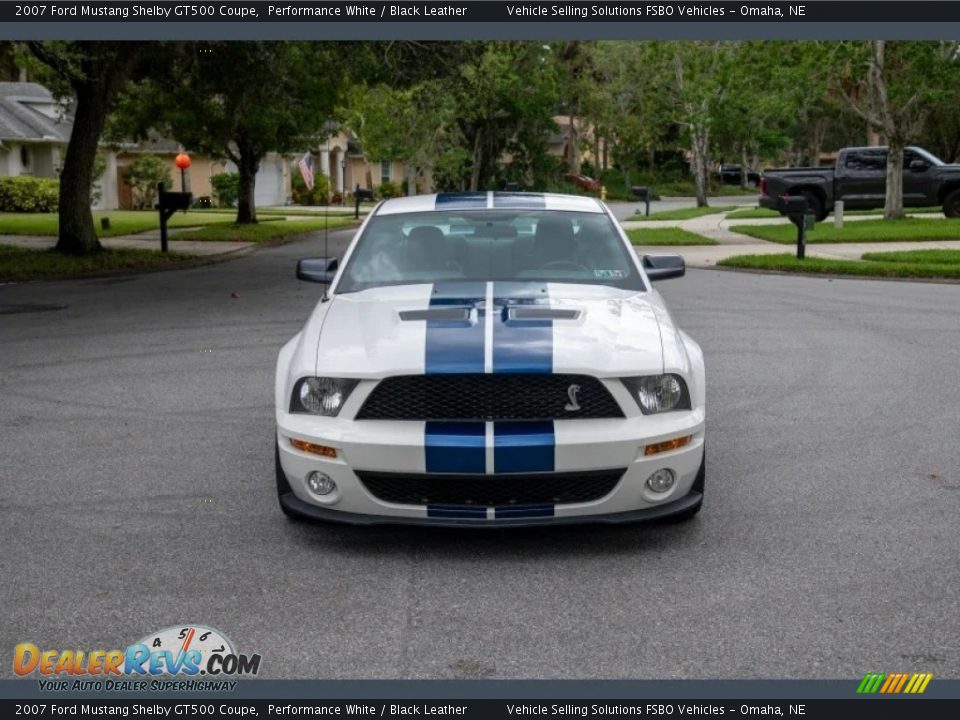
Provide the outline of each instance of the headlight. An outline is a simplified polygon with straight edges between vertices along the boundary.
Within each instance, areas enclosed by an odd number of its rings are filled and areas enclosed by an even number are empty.
[[[674,410],[691,408],[689,395],[686,385],[680,376],[672,374],[624,378],[622,380],[636,401],[644,414],[654,414]]]
[[[307,377],[299,380],[294,387],[291,402],[290,412],[295,413],[305,413],[333,417],[337,416],[341,408],[359,381],[353,379],[314,377]]]

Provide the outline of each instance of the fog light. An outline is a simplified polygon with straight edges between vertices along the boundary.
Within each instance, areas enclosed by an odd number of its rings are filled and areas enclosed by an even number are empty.
[[[655,472],[647,479],[646,483],[649,489],[656,493],[664,493],[671,489],[674,484],[676,477],[674,472],[669,469],[660,469]]]
[[[333,479],[324,473],[316,471],[313,471],[307,476],[306,481],[309,488],[313,493],[319,496],[326,496],[333,492],[337,486]]]

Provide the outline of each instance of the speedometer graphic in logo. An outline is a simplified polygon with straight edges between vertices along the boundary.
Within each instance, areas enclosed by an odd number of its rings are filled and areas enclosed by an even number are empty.
[[[195,624],[169,627],[148,635],[139,641],[153,653],[166,651],[175,656],[183,656],[192,651],[200,653],[199,660],[194,664],[202,668],[206,667],[212,655],[229,656],[237,655],[232,643],[222,632],[208,626]]]

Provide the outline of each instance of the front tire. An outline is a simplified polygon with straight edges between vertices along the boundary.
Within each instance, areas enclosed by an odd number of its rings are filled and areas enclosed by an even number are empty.
[[[960,189],[950,192],[944,199],[942,207],[945,217],[950,218],[955,218],[960,217]]]

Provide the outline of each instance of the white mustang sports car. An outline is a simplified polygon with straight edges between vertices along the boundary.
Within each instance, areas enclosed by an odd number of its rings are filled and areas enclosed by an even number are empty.
[[[705,365],[700,347],[676,325],[650,281],[684,275],[684,260],[676,255],[638,256],[607,206],[592,198],[532,193],[473,192],[390,199],[378,205],[361,226],[344,257],[301,259],[296,276],[329,285],[303,328],[280,352],[276,372],[276,480],[280,506],[287,515],[364,524],[382,523],[495,527],[580,522],[629,522],[670,516],[691,517],[700,509],[704,490]]]

